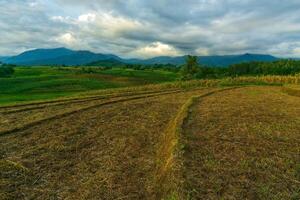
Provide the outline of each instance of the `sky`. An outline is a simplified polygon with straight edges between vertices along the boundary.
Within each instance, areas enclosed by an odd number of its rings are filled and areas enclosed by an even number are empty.
[[[257,53],[270,54],[281,57],[300,57],[300,0],[183,0],[43,0],[0,0],[0,55],[4,56],[17,54],[27,50],[38,48],[49,48],[64,47],[76,50],[88,50],[98,53],[110,53],[125,57],[148,58],[158,56],[176,56],[189,54],[198,55],[223,55],[249,53]]]

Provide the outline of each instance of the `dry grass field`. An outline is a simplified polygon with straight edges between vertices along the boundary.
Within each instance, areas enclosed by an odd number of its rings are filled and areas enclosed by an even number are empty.
[[[215,94],[199,101],[192,107],[191,112],[183,130],[183,135],[185,139],[183,176],[184,180],[184,193],[192,199],[300,199],[300,98],[282,93],[278,87],[247,87]]]
[[[188,89],[176,88],[158,88],[136,91],[122,91],[109,94],[93,94],[81,97],[0,107],[0,199],[300,199],[300,98],[280,86],[247,86],[245,87],[208,87]]]

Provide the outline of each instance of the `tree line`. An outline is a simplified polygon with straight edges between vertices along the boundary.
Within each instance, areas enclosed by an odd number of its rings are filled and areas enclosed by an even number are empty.
[[[182,75],[184,80],[193,79],[215,78],[230,77],[249,75],[293,75],[300,74],[300,60],[296,60],[286,59],[270,62],[248,62],[230,65],[229,67],[222,67],[224,68],[216,67],[210,67],[199,64],[196,56],[187,56],[185,64],[181,68]]]
[[[211,67],[200,64],[197,56],[192,56],[190,55],[186,57],[186,63],[180,66],[171,64],[154,64],[150,65],[140,64],[125,64],[113,66],[100,66],[99,69],[104,70],[110,69],[114,67],[118,67],[127,69],[142,70],[162,70],[169,71],[182,74],[182,80],[199,79],[212,79],[228,77],[245,76],[254,75],[252,76],[263,75],[293,75],[300,74],[300,60],[283,59],[281,60],[270,62],[248,62],[231,65],[228,67]],[[0,77],[9,77],[13,75],[15,65],[5,64],[0,64]],[[94,69],[90,68],[82,67],[83,72],[92,73]],[[59,69],[65,69],[62,65]]]

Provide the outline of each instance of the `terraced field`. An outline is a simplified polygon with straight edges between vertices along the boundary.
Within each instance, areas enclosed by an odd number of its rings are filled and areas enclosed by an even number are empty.
[[[79,98],[0,107],[0,199],[300,199],[300,100],[298,96],[289,94],[280,87],[262,86],[240,87],[184,89],[170,89],[97,95]]]

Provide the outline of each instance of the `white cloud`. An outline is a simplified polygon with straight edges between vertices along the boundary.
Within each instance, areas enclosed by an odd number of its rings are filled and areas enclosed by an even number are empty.
[[[78,21],[81,22],[94,22],[96,19],[96,14],[94,13],[88,13],[86,14],[81,15],[78,17]]]
[[[59,22],[68,23],[70,19],[70,17],[66,16],[68,17],[58,16],[53,16],[50,18],[52,21]]]
[[[293,52],[299,55],[300,57],[300,47],[298,47],[294,49]]]
[[[158,56],[176,56],[180,55],[180,52],[172,46],[170,45],[159,42],[155,42],[148,45],[137,49],[133,51],[134,54],[146,58]]]
[[[72,33],[66,33],[62,34],[55,38],[56,41],[62,44],[69,46],[71,46],[71,47],[77,44],[77,40],[76,39]]]
[[[268,50],[270,53],[278,56],[291,57],[300,57],[300,41],[298,42],[282,42],[273,46],[273,47]]]
[[[92,14],[88,13],[90,14],[85,14],[78,17],[78,26],[84,30],[87,30],[94,35],[110,37],[117,37],[121,35],[121,34],[125,32],[136,31],[143,28],[141,23],[135,20],[119,16],[115,16],[110,13],[102,13]],[[86,22],[90,22],[87,25]]]

